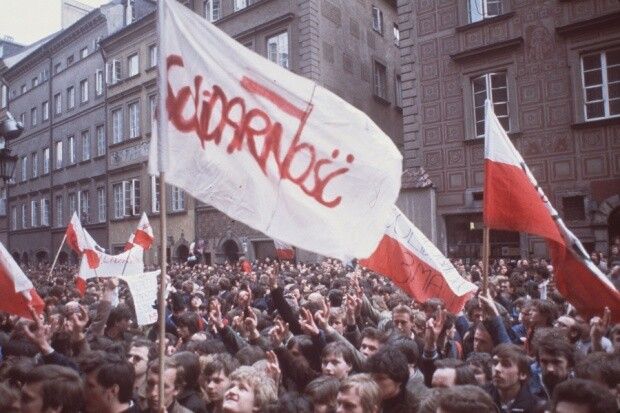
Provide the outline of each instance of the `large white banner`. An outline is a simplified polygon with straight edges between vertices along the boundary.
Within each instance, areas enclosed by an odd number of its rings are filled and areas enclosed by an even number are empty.
[[[142,274],[144,272],[143,253],[143,248],[136,246],[131,249],[120,254],[114,255],[110,255],[96,251],[99,261],[99,265],[95,268],[90,268],[86,256],[82,257],[78,274],[78,277],[84,280],[97,277],[117,277],[124,275]]]
[[[133,300],[138,325],[140,326],[152,324],[158,320],[158,312],[155,306],[157,298],[158,288],[158,277],[160,270],[150,272],[119,277],[127,283]]]
[[[166,64],[165,82],[159,83],[167,92],[164,130],[159,132],[167,181],[240,221],[272,237],[301,248],[333,257],[368,256],[373,252],[383,233],[384,225],[399,192],[402,167],[402,156],[389,137],[363,113],[309,79],[299,76],[247,49],[214,26],[176,1],[166,0],[164,4],[164,23],[160,49]],[[289,56],[287,47],[277,51],[280,61],[294,62],[299,56]],[[152,150],[149,163],[153,164],[158,160]]]

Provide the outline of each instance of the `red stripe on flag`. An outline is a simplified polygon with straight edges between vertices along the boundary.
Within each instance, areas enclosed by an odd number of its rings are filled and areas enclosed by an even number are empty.
[[[294,258],[294,250],[290,249],[276,249],[276,254],[279,260],[293,260]]]
[[[69,223],[66,230],[66,241],[70,248],[76,252],[77,253],[81,255],[82,251],[79,246],[77,236],[75,229],[71,223]]]
[[[137,229],[134,235],[135,235],[134,238],[133,243],[139,245],[144,249],[149,249],[151,246],[153,239],[151,236],[144,231],[140,229]]]
[[[86,289],[87,285],[86,282],[87,281],[82,278],[78,276],[77,277],[75,283],[76,288],[82,296],[84,296]]]

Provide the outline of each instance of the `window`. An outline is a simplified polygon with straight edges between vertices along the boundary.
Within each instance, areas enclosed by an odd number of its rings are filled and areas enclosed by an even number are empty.
[[[41,81],[44,82],[48,80],[49,78],[49,70],[46,68],[44,68],[41,74]]]
[[[26,90],[26,86],[24,83],[22,86],[21,84],[20,90],[20,94],[24,94],[25,93],[27,89]]]
[[[39,220],[38,209],[39,205],[38,201],[34,200],[31,200],[31,227],[37,227],[39,224]]]
[[[158,213],[160,209],[160,187],[159,178],[155,176],[151,176],[151,209],[153,213]]]
[[[387,71],[386,66],[376,61],[374,63],[374,94],[382,99],[387,100]]]
[[[59,195],[55,197],[55,201],[56,223],[56,227],[60,227],[64,225],[63,204],[63,199],[62,195]]]
[[[126,216],[139,215],[140,211],[140,181],[136,179],[125,181],[113,185],[114,209],[114,218],[119,219]]]
[[[7,211],[6,212],[7,202],[7,193],[6,188],[2,187],[4,188],[0,188],[0,216],[5,216]]]
[[[372,26],[373,30],[381,34],[383,34],[383,15],[382,10],[377,7],[373,5],[372,8]]]
[[[136,54],[130,55],[127,60],[128,60],[128,77],[130,77],[138,75],[139,71],[139,60],[137,52]]]
[[[87,102],[89,97],[89,90],[88,79],[83,79],[80,83],[80,102],[83,103]]]
[[[582,81],[584,100],[584,105],[585,119],[590,120],[620,116],[620,48],[619,48],[582,56]]]
[[[80,50],[80,59],[83,59],[87,57],[88,55],[88,47],[85,47]]]
[[[73,216],[73,213],[76,212],[77,214],[77,198],[76,193],[69,193],[68,196],[68,210],[69,216]]]
[[[113,184],[114,207],[114,219],[124,218],[124,196],[123,183]]]
[[[98,214],[98,222],[105,222],[106,220],[106,205],[105,188],[102,187],[97,189]]]
[[[12,206],[11,209],[11,230],[17,230],[18,217],[17,210],[17,206]]]
[[[86,224],[90,222],[90,218],[89,214],[90,208],[90,204],[89,191],[79,191],[78,194],[79,211],[79,215],[81,222]]]
[[[41,216],[41,220],[40,225],[43,226],[49,226],[50,224],[50,218],[49,220],[50,212],[50,204],[49,199],[41,199],[40,202]]]
[[[62,167],[63,165],[63,145],[62,141],[58,141],[56,142],[55,155],[55,168],[58,169]]]
[[[37,76],[33,78],[32,77],[31,83],[31,87],[33,88],[39,85],[39,77]]]
[[[122,110],[118,109],[112,112],[112,129],[113,133],[112,144],[120,143],[123,139],[123,123]]]
[[[56,115],[60,115],[62,110],[62,103],[61,94],[59,93],[54,95],[54,107],[55,113]]]
[[[121,62],[115,59],[110,62],[106,64],[106,82],[112,85],[116,83],[121,80]]]
[[[60,63],[56,63],[54,67],[54,74],[58,74],[61,70],[61,63],[59,62]]]
[[[140,134],[140,123],[139,106],[139,102],[135,102],[130,104],[128,109],[129,115],[129,138],[137,138]]]
[[[182,189],[172,186],[171,208],[173,212],[178,211],[182,211],[186,208],[185,207],[184,191]]]
[[[75,105],[75,90],[73,86],[69,86],[71,87],[67,88],[67,105],[68,109],[72,109]]]
[[[468,12],[469,18],[469,22],[471,23],[483,20],[484,19],[502,14],[502,0],[468,0],[469,8]]]
[[[68,67],[74,63],[74,58],[73,54],[72,54],[68,56],[66,60],[66,66]]]
[[[37,121],[38,115],[37,113],[38,111],[36,107],[32,108],[31,109],[31,126],[34,127],[37,125]]]
[[[76,161],[76,151],[75,140],[74,136],[71,136],[67,138],[68,144],[68,164],[71,165],[75,163]]]
[[[22,205],[21,203],[21,228],[24,229],[28,227],[27,222],[27,206],[24,202]]]
[[[91,155],[91,150],[90,133],[87,129],[87,131],[83,131],[81,134],[82,156],[82,161],[85,161],[90,159]]]
[[[98,125],[96,128],[96,144],[97,142],[96,152],[97,156],[101,156],[105,154],[106,152],[106,147],[105,130],[103,125]]]
[[[493,104],[494,111],[503,128],[508,132],[510,129],[508,100],[508,90],[506,73],[488,73],[472,79],[472,84],[474,104],[475,132],[477,137],[484,137],[485,99],[490,99]],[[490,95],[487,91],[491,91]]]
[[[268,59],[272,61],[285,68],[289,68],[289,61],[288,57],[289,55],[288,36],[288,32],[283,32],[267,39],[267,45]]]
[[[103,76],[103,72],[101,69],[97,69],[95,75],[95,91],[97,96],[100,96],[103,92],[103,80],[104,80]]]
[[[47,147],[43,149],[43,174],[48,174],[50,170],[49,166],[50,158],[50,151],[49,147]]]
[[[206,0],[204,4],[205,18],[210,22],[214,22],[220,18],[220,11],[221,9],[220,0]]]
[[[28,166],[28,159],[27,155],[21,158],[21,180],[22,182],[27,180],[28,178],[27,174]]]
[[[153,45],[149,46],[149,68],[157,66],[158,52],[157,45]]]
[[[153,123],[154,122],[156,122],[155,117],[155,113],[157,105],[157,95],[150,95],[148,99],[148,119],[149,131],[152,131]]]
[[[399,108],[402,108],[402,83],[401,76],[396,74],[395,79],[395,106]]]
[[[586,219],[585,212],[585,200],[584,196],[579,195],[577,196],[571,196],[563,197],[562,200],[563,216],[566,221],[582,221]]]
[[[42,121],[47,121],[49,118],[49,103],[48,101],[44,101],[42,104]]]
[[[233,0],[233,9],[235,12],[243,9],[247,7],[251,4],[252,4],[252,0]]]
[[[22,124],[24,126],[26,125],[25,120],[25,113],[21,113],[19,117],[19,120]]]
[[[6,85],[2,84],[0,87],[0,108],[6,108],[8,104],[8,88]]]
[[[399,46],[400,42],[400,33],[398,25],[395,22],[393,25],[394,45]]]
[[[32,174],[32,178],[34,178],[38,177],[38,154],[37,152],[33,152],[31,155],[32,162],[31,169]]]

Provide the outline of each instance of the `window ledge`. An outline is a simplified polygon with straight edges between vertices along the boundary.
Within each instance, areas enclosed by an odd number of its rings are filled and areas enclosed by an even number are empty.
[[[523,38],[520,36],[509,40],[498,42],[493,43],[475,48],[466,50],[450,55],[451,59],[456,62],[461,62],[466,61],[473,58],[477,58],[482,55],[497,51],[503,50],[507,50],[519,47],[523,44]]]
[[[612,125],[620,125],[620,116],[612,117],[601,119],[589,121],[585,121],[571,124],[571,128],[579,130],[580,129],[584,129],[594,127],[598,127]]]
[[[562,26],[556,27],[556,33],[561,36],[571,36],[585,31],[598,30],[602,27],[616,27],[620,26],[620,12],[616,12],[614,13],[608,14],[593,18],[576,22]]]
[[[392,103],[390,101],[386,99],[375,94],[373,94],[373,99],[377,102],[384,105],[388,106]]]
[[[509,19],[516,14],[513,12],[509,12],[500,15],[487,18],[476,22],[470,23],[456,27],[454,31],[461,32],[466,31],[475,28],[484,26]]]
[[[475,136],[477,137],[467,137],[463,140],[466,142],[476,143],[483,142],[484,140],[484,136],[479,136],[481,137]],[[508,132],[507,134],[508,136],[511,140],[519,138],[522,136],[522,132],[518,131],[514,131],[512,132]]]

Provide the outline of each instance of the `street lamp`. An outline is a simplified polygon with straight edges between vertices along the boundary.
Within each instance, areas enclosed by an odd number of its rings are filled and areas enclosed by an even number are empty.
[[[23,131],[23,126],[21,122],[17,122],[9,112],[7,112],[7,118],[0,122],[0,178],[2,178],[5,183],[11,180],[17,163],[18,155],[11,155],[11,151],[8,147],[8,141],[19,137]]]

